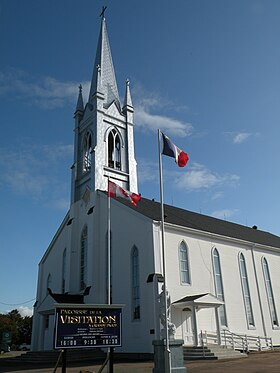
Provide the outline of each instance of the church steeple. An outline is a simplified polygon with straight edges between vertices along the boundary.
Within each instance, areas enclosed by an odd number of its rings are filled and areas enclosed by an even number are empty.
[[[114,100],[120,108],[120,103],[117,85],[115,75],[111,52],[109,42],[106,26],[106,22],[104,16],[102,19],[97,49],[92,78],[90,91],[89,98],[89,102],[92,102],[95,94],[99,91],[101,87],[104,94],[104,106],[108,107]]]
[[[75,146],[74,163],[72,169],[72,203],[82,200],[89,190],[93,193],[97,190],[107,190],[108,177],[127,190],[138,193],[137,180],[137,165],[134,156],[134,137],[133,110],[129,84],[127,80],[123,110],[121,107],[106,26],[103,8],[101,26],[94,65],[88,103],[84,107],[81,87],[79,94],[75,114]]]

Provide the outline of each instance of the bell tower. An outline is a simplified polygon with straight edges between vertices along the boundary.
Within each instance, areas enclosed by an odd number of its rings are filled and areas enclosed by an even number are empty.
[[[75,126],[74,163],[72,167],[72,184],[71,203],[80,200],[86,191],[107,190],[107,183],[108,177],[127,190],[138,193],[137,180],[137,165],[134,156],[134,141],[133,106],[130,91],[129,80],[126,81],[125,96],[123,106],[121,106],[106,26],[106,23],[103,10],[102,15],[101,26],[92,77],[89,97],[85,107],[83,99],[82,89],[80,85],[76,109],[74,114]]]

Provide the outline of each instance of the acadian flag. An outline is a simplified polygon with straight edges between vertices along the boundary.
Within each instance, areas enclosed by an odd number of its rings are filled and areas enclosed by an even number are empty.
[[[124,189],[110,180],[108,180],[108,197],[119,198],[117,197],[123,198],[128,200],[135,206],[137,206],[137,204],[141,198],[141,196],[135,193],[133,193]]]
[[[171,141],[167,136],[162,133],[163,145],[163,147],[162,154],[165,155],[175,158],[175,161],[179,167],[185,167],[189,159],[188,154],[184,152],[179,148],[171,142]]]

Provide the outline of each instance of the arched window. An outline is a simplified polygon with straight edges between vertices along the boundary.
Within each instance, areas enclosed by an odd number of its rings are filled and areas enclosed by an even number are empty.
[[[140,293],[139,272],[139,254],[138,249],[135,245],[132,249],[131,256],[131,263],[132,283],[132,316],[134,320],[136,320],[140,319]]]
[[[262,258],[262,265],[264,278],[266,289],[268,302],[272,323],[273,327],[278,327],[279,325],[274,299],[272,286],[270,276],[268,264],[266,258]]]
[[[47,278],[47,295],[48,293],[48,289],[51,289],[52,291],[52,278],[50,273]]]
[[[66,247],[63,252],[62,261],[62,293],[65,293],[66,277],[66,254],[67,252]]]
[[[86,288],[87,276],[87,252],[88,242],[87,227],[85,226],[82,233],[81,237],[81,241],[80,260],[80,290],[84,290]]]
[[[242,286],[244,303],[247,320],[248,326],[250,327],[254,327],[254,320],[252,306],[250,294],[249,285],[246,267],[245,259],[243,254],[241,253],[239,257],[239,264],[240,270],[241,282]]]
[[[84,138],[83,145],[83,170],[84,172],[88,172],[90,170],[91,166],[91,159],[92,141],[92,137],[90,132],[88,132]]]
[[[121,170],[121,144],[119,135],[115,129],[112,129],[109,134],[108,137],[108,167],[116,169]]]
[[[179,250],[179,254],[180,272],[180,279],[182,284],[190,284],[190,276],[189,265],[188,252],[188,248],[186,244],[182,241],[180,244]]]
[[[215,248],[212,252],[212,257],[214,273],[216,296],[217,298],[224,302],[224,294],[222,276],[220,261],[219,251]],[[219,312],[220,322],[222,326],[227,326],[227,321],[225,305],[221,305],[219,308]]]

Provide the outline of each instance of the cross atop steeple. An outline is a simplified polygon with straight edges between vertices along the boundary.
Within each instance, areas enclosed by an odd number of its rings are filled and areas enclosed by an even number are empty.
[[[104,15],[107,8],[107,6],[104,7],[103,5],[102,9],[102,13],[101,11],[100,18],[101,16],[103,20],[105,17],[105,15]]]

